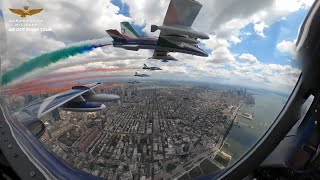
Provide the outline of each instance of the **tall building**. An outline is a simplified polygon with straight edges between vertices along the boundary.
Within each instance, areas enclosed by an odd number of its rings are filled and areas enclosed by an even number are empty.
[[[101,118],[97,118],[99,119],[95,119],[94,122],[95,126],[98,127],[99,130],[102,130],[103,128],[103,122]]]

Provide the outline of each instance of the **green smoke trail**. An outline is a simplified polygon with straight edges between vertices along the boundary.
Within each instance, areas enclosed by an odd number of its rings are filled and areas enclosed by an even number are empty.
[[[104,45],[83,45],[81,46],[75,46],[62,49],[48,53],[43,54],[28,61],[23,63],[16,68],[12,70],[5,72],[2,77],[2,85],[8,84],[10,82],[27,74],[28,73],[41,68],[46,67],[51,64],[67,58],[71,56],[74,56],[78,54],[82,54],[88,52],[89,52],[96,48],[106,46]]]

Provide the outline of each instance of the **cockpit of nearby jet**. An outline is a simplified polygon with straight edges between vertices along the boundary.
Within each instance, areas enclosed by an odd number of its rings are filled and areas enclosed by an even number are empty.
[[[120,0],[74,1],[6,0],[0,2],[0,113],[0,179],[73,179],[144,180],[271,179],[319,179],[320,157],[319,153],[320,137],[320,117],[319,100],[320,86],[317,82],[320,77],[319,49],[320,31],[320,0],[270,0],[266,1],[236,0],[217,1],[207,0],[158,0],[140,1]]]

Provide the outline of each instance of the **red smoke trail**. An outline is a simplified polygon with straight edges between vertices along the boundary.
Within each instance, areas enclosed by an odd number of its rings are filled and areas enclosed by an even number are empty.
[[[95,72],[112,71],[119,71],[136,69],[138,68],[97,68],[99,69],[81,70],[77,71],[69,72],[64,73],[56,74],[49,76],[43,77],[29,81],[25,82],[21,84],[13,85],[5,87],[3,91],[7,91],[8,90],[25,88],[33,86],[38,86],[38,83],[42,81],[47,81],[52,79],[64,77],[72,75],[76,75],[78,74]]]
[[[26,89],[18,89],[13,91],[9,91],[2,93],[5,94],[17,93],[21,94],[22,92],[22,94],[26,93],[30,91],[37,90],[48,89],[52,89],[56,87],[49,87],[52,86],[56,86],[58,84],[66,83],[70,82],[74,83],[74,82],[76,79],[70,79],[68,80],[60,81],[56,84],[55,85],[51,84],[42,84],[41,86],[31,87],[30,87]],[[107,78],[105,77],[100,76],[102,77],[95,76],[97,77],[87,78],[88,79],[103,78]],[[79,79],[76,80],[83,80],[83,78],[79,78]],[[83,84],[87,84],[89,83],[85,83]]]
[[[28,91],[28,95],[37,95],[41,94],[56,93],[54,94],[64,92],[69,90],[74,86],[85,85],[88,83],[81,83],[79,84],[69,84],[61,87],[51,88],[41,88],[33,90],[29,92]],[[121,82],[108,82],[108,85],[113,85],[122,84]],[[107,88],[105,87],[100,86],[94,89],[112,89],[109,87]],[[25,95],[27,94],[20,92],[22,93],[16,94],[17,95]]]
[[[72,83],[60,87],[50,88],[42,87],[36,88],[26,92],[15,92],[12,94],[17,95],[37,95],[41,94],[56,93],[64,92],[70,90],[74,86],[85,85],[89,83]],[[102,84],[104,84],[109,86],[114,85],[122,84],[122,82],[106,82]],[[97,89],[112,89],[114,88],[108,87],[98,86],[100,87],[94,88]]]
[[[64,83],[77,81],[82,80],[92,79],[109,78],[123,77],[127,77],[127,75],[95,75],[97,76],[92,76],[78,77],[74,78],[64,79],[55,80],[47,82],[41,82],[37,83],[37,86],[30,86],[17,89],[5,91],[2,93],[7,93],[5,92],[12,93],[16,93],[23,92],[27,93],[27,91],[30,91],[34,89],[46,87],[52,86],[56,84],[60,84]]]

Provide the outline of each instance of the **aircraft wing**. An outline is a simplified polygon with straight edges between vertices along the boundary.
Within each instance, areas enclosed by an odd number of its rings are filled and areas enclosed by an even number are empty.
[[[188,28],[190,28],[202,7],[202,5],[196,1],[192,0],[171,0],[164,20],[163,25],[174,26],[178,26]]]
[[[194,0],[171,0],[162,26],[151,25],[151,32],[156,32],[154,31],[161,30],[159,37],[157,45],[161,47],[177,48],[182,47],[186,44],[194,45],[199,43],[198,39],[209,39],[209,36],[202,32],[195,31],[191,27],[202,7],[200,3]],[[172,51],[168,49],[168,52]]]
[[[37,101],[27,106],[23,109],[21,111],[27,112],[31,115],[35,117],[40,118],[46,114],[58,108],[64,104],[75,99],[81,95],[87,92],[90,92],[90,90],[100,85],[100,83],[93,83],[88,85],[80,86],[74,86],[71,90],[54,95],[43,100]],[[80,97],[77,101],[81,101]]]
[[[194,0],[171,0],[162,26],[161,27],[157,26],[153,26],[152,31],[156,31],[154,30],[159,29],[161,30],[160,36],[159,34],[159,39],[165,39],[171,41],[191,43],[196,43],[199,42],[193,39],[194,38],[198,38],[196,37],[191,38],[190,35],[194,30],[191,27],[198,14],[202,7],[202,5],[198,2]],[[186,37],[187,35],[187,39],[182,37]],[[162,43],[162,41],[159,42]]]

